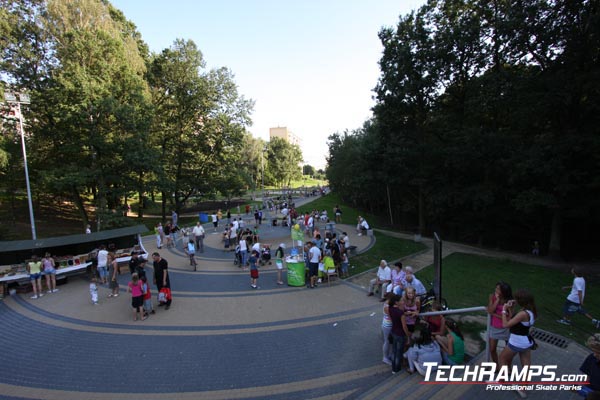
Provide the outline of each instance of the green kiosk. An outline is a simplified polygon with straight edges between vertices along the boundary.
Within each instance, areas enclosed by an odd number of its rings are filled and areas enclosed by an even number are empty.
[[[288,257],[286,260],[287,272],[287,282],[289,286],[305,286],[305,266],[304,257],[298,254],[298,250],[294,247],[292,250],[292,257]],[[297,243],[301,245],[303,238],[303,233],[298,224],[295,224],[291,230],[291,236],[293,243]]]
[[[288,286],[297,286],[297,287],[305,285],[305,265],[304,260],[299,260],[292,258],[286,258],[287,274],[287,282]]]

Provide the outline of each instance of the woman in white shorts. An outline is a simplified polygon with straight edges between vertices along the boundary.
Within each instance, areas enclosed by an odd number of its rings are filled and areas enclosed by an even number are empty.
[[[281,243],[277,249],[275,253],[277,272],[277,284],[279,285],[283,285],[282,277],[283,263],[285,244]]]

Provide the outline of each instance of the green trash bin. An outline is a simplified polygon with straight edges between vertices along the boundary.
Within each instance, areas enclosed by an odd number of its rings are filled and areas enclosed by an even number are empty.
[[[287,284],[290,286],[305,286],[305,265],[304,260],[286,259],[287,273]]]

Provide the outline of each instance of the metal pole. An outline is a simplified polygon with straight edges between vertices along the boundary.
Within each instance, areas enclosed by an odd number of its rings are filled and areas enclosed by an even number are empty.
[[[21,110],[20,102],[17,102],[17,109],[19,116],[20,133],[21,137],[22,147],[24,162],[24,168],[25,172],[27,193],[32,234],[32,239],[35,240],[37,239],[35,223],[33,211],[32,199],[30,185],[27,160],[25,138],[24,134],[23,121]]]

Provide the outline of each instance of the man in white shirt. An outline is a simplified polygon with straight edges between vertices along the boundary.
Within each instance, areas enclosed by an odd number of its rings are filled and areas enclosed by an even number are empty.
[[[196,250],[201,253],[203,253],[203,242],[205,234],[205,230],[200,222],[197,222],[197,224],[193,229],[192,233],[193,233],[196,245]]]
[[[566,286],[561,289],[566,290],[571,289],[570,293],[567,297],[563,310],[563,318],[556,321],[565,325],[571,325],[571,316],[575,313],[582,314],[591,320],[596,329],[600,329],[600,321],[592,317],[583,307],[585,295],[585,280],[580,269],[575,267],[570,270],[575,277],[571,286]]]
[[[311,214],[310,216],[307,223],[307,227],[306,227],[309,232],[309,233],[312,238],[314,231],[314,218]]]
[[[307,244],[309,249],[308,253],[309,265],[310,289],[315,287],[318,274],[318,266],[321,259],[321,252],[319,248],[310,240]]]
[[[105,246],[101,245],[97,255],[97,270],[102,284],[106,284],[107,282],[108,270],[107,272],[108,262],[108,252]]]
[[[391,271],[387,264],[386,260],[381,260],[377,274],[376,278],[375,278],[370,281],[369,290],[367,296],[373,296],[375,288],[378,287],[381,294],[381,298],[383,299],[385,294],[385,290],[383,290],[391,281]]]
[[[364,218],[359,216],[359,221],[357,225],[357,232],[358,236],[362,236],[362,234],[367,232],[370,228],[368,223],[367,222]]]

